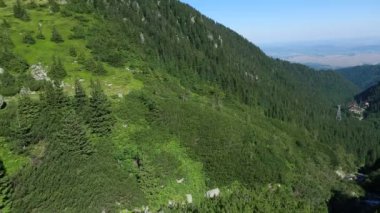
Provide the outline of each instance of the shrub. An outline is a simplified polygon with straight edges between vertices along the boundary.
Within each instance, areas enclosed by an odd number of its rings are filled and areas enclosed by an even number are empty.
[[[64,41],[62,37],[58,31],[56,27],[53,27],[51,41],[55,42],[56,43],[60,43],[64,42]]]
[[[32,45],[36,43],[36,42],[31,33],[26,33],[23,38],[23,43]]]

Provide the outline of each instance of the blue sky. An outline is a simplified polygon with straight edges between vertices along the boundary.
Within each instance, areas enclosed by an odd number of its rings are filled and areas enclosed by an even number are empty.
[[[306,41],[332,40],[353,39],[380,39],[380,0],[180,0],[189,4],[197,9],[207,16],[231,28],[250,40],[255,43],[260,44]]]

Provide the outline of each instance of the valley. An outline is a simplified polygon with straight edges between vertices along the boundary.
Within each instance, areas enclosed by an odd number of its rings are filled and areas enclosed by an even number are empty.
[[[177,1],[154,1],[138,0],[130,1],[100,0],[40,1],[0,0],[0,94],[4,101],[0,110],[0,212],[144,212],[328,212],[330,199],[338,192],[355,199],[365,194],[365,190],[354,183],[342,180],[335,172],[340,168],[348,173],[353,173],[362,167],[371,167],[377,164],[380,154],[380,141],[379,123],[374,115],[360,121],[343,109],[341,120],[337,120],[337,105],[345,105],[356,98],[363,88],[333,71],[320,72],[306,66],[269,57],[259,48],[235,32],[212,20],[188,5]]]

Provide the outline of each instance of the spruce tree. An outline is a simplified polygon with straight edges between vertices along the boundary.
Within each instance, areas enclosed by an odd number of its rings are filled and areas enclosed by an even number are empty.
[[[56,13],[60,11],[60,5],[55,1],[57,0],[49,0],[50,10],[54,13]]]
[[[5,0],[0,0],[0,8],[4,8],[7,7],[7,6],[4,1]]]
[[[67,73],[64,67],[60,58],[54,57],[53,58],[53,64],[51,66],[49,73],[49,75],[54,81],[59,82],[63,80],[67,75]]]
[[[97,62],[96,65],[96,69],[94,71],[95,74],[100,75],[105,75],[107,72],[102,63],[101,62]]]
[[[16,149],[20,152],[22,152],[24,148],[33,143],[37,142],[37,137],[33,134],[32,127],[34,123],[39,115],[39,107],[37,103],[33,102],[31,98],[27,96],[21,96],[18,100],[17,111],[17,118],[15,130],[15,137],[17,142],[16,147]]]
[[[53,27],[52,33],[51,40],[52,41],[56,43],[60,43],[64,42],[64,41],[62,37],[59,33],[56,27]]]
[[[85,119],[88,112],[88,98],[79,80],[76,80],[75,83],[75,92],[73,105],[75,110],[76,110],[76,113],[82,117],[84,119]]]
[[[6,175],[6,171],[2,160],[0,158],[0,213],[6,207],[10,205],[11,199],[12,188],[9,180],[7,176]]]
[[[70,107],[70,101],[68,97],[64,93],[62,88],[55,86],[51,84],[46,84],[43,92],[40,96],[40,109],[41,113],[39,115],[35,125],[33,125],[33,132],[39,140],[47,140],[51,139],[52,135],[59,130],[60,126],[60,121],[63,116],[64,112]]]
[[[32,45],[36,43],[36,42],[31,33],[26,33],[23,38],[23,43]]]
[[[58,149],[65,153],[70,152],[74,153],[87,154],[93,153],[91,147],[86,136],[86,132],[84,128],[80,118],[76,114],[74,110],[68,110],[64,115],[60,123],[60,128],[55,135],[54,139]]]
[[[30,20],[29,15],[28,15],[26,10],[21,3],[21,1],[19,0],[17,0],[15,5],[13,7],[14,17],[18,18],[24,21],[26,21]]]
[[[42,23],[39,23],[38,26],[38,33],[36,37],[37,39],[44,40],[45,38],[45,37],[42,32]]]
[[[111,114],[111,105],[103,91],[99,82],[100,81],[94,82],[92,80],[91,85],[91,94],[90,103],[89,124],[92,129],[92,133],[102,136],[110,135],[114,121]]]
[[[1,26],[5,28],[11,28],[11,26],[9,22],[5,19],[2,19],[2,23]]]

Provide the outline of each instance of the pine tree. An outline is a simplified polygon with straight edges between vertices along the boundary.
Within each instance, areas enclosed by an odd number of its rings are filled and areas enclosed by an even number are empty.
[[[89,124],[92,129],[92,132],[98,135],[103,136],[109,135],[111,132],[114,121],[111,114],[111,107],[110,102],[109,102],[100,85],[99,81],[95,82],[91,81],[91,90],[90,107],[89,120]]]
[[[42,25],[41,21],[38,25],[38,33],[36,37],[37,39],[44,40],[45,38],[45,37],[42,32]]]
[[[85,129],[83,127],[81,120],[77,115],[74,110],[69,110],[63,115],[59,131],[55,135],[54,139],[57,146],[62,152],[66,153],[67,151],[70,152],[84,154],[89,154],[93,152],[87,138]]]
[[[5,207],[10,205],[11,199],[10,201],[11,197],[12,190],[10,182],[7,176],[6,175],[6,171],[2,160],[0,158],[0,211],[1,213],[3,208],[4,209]]]
[[[2,19],[2,23],[1,26],[5,28],[11,28],[11,26],[9,22],[5,19]]]
[[[49,0],[50,8],[50,10],[54,13],[56,13],[60,11],[60,5],[55,1],[57,0]]]
[[[51,40],[52,41],[56,43],[60,43],[64,42],[64,41],[62,37],[59,33],[56,27],[53,27],[52,33]]]
[[[5,0],[0,0],[0,8],[4,8],[7,7],[7,6],[4,1]]]
[[[26,33],[23,38],[23,43],[32,45],[36,43],[36,42],[31,33]]]
[[[54,81],[59,82],[63,80],[67,75],[67,73],[64,67],[60,58],[54,57],[53,58],[53,64],[51,66],[50,70],[49,75]]]
[[[39,105],[34,102],[27,96],[21,96],[18,101],[17,110],[17,118],[15,130],[15,137],[17,142],[16,147],[18,151],[22,152],[24,148],[33,143],[37,142],[37,137],[33,134],[32,127],[39,114]]]
[[[107,72],[102,63],[100,62],[96,62],[96,69],[94,71],[95,74],[100,75],[105,75]]]
[[[55,86],[51,84],[46,84],[43,92],[40,96],[40,109],[41,113],[39,115],[35,125],[33,125],[33,132],[39,140],[49,140],[55,132],[59,131],[60,125],[60,121],[64,114],[70,106],[70,101],[68,97],[64,93],[62,88]]]
[[[88,98],[79,80],[76,80],[75,83],[75,87],[74,104],[73,102],[74,110],[75,108],[77,114],[81,116],[84,120],[85,119],[88,112]]]
[[[21,1],[19,0],[17,0],[15,5],[13,7],[14,17],[18,18],[24,21],[26,21],[30,20],[29,15],[28,15],[26,10],[21,3]]]

